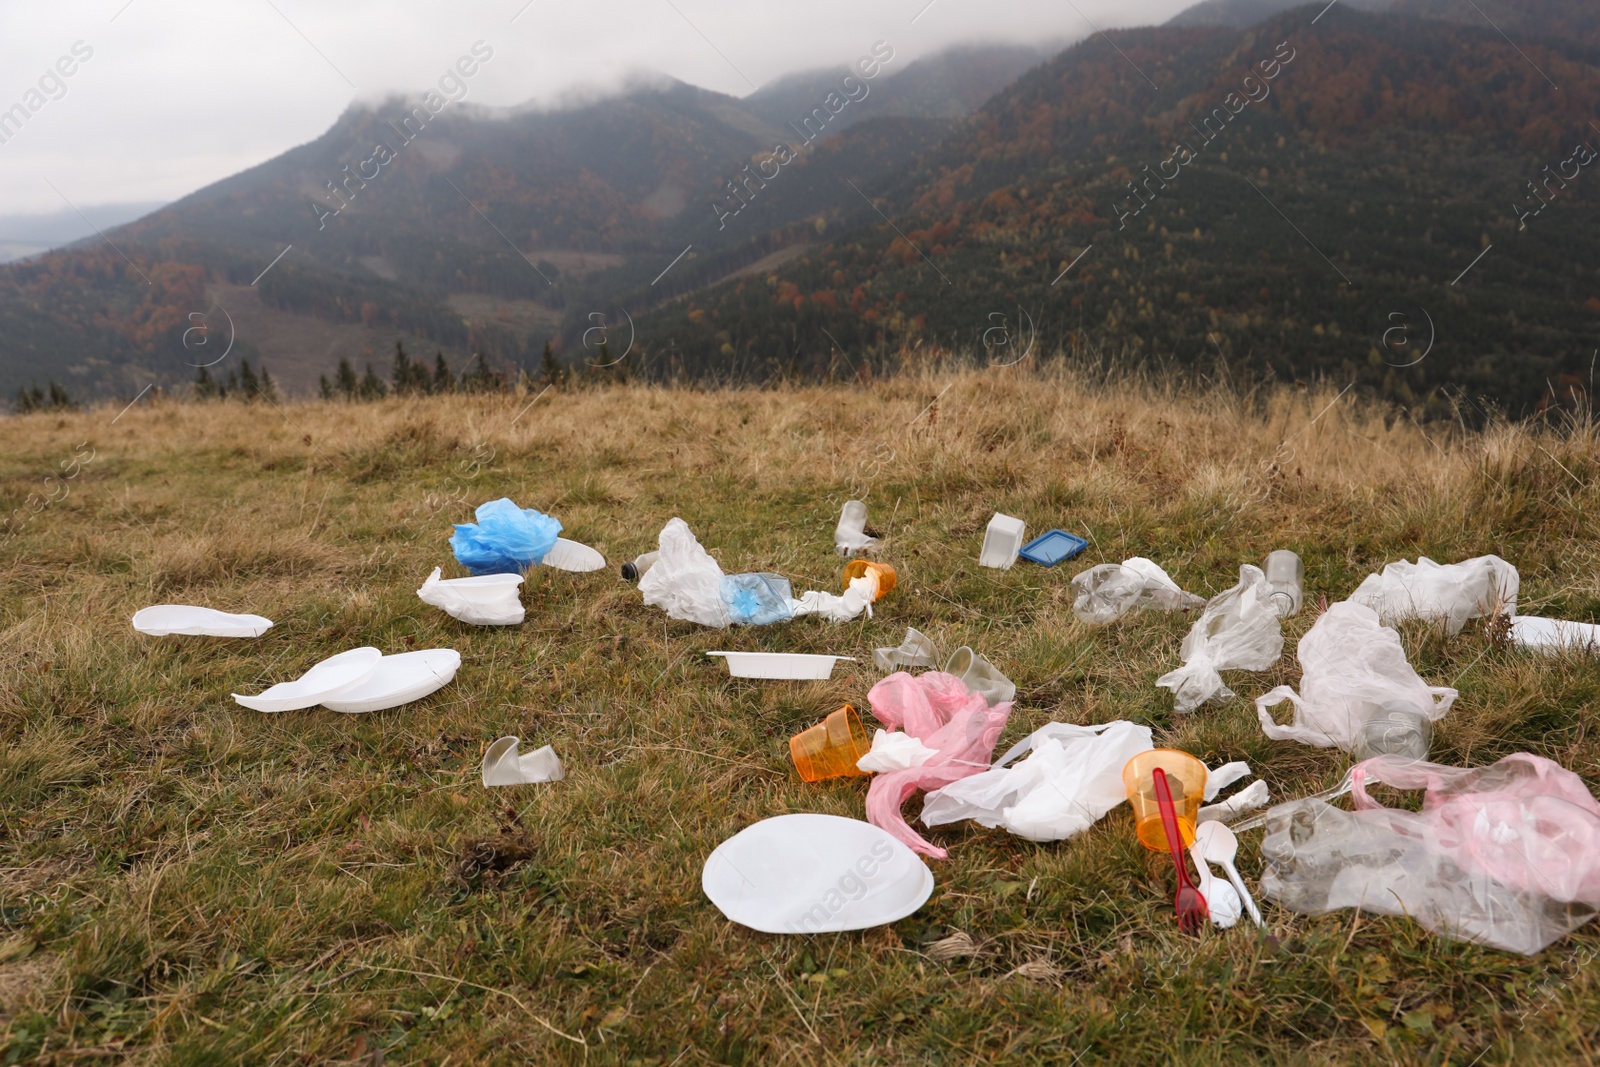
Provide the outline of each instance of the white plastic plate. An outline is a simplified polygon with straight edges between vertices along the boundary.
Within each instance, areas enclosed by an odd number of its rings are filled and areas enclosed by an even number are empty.
[[[1512,619],[1510,638],[1517,645],[1542,651],[1576,650],[1600,654],[1600,626],[1581,622],[1534,617],[1517,616]]]
[[[142,609],[133,616],[132,623],[136,630],[150,636],[182,635],[239,638],[258,637],[274,625],[272,620],[253,614],[232,614],[205,607],[185,605],[163,604]]]
[[[731,921],[767,934],[806,934],[855,930],[892,923],[917,911],[928,899],[934,887],[933,873],[918,855],[884,831],[864,821],[819,814],[790,814],[760,821],[721,843],[708,858],[702,872],[702,890],[715,906]]]
[[[321,700],[322,706],[336,712],[361,713],[385,710],[428,696],[453,680],[461,662],[460,654],[453,649],[429,649],[383,657],[367,679],[332,698]]]
[[[554,545],[541,561],[543,565],[570,572],[588,572],[605,568],[605,559],[598,551],[586,545],[558,537]]]
[[[383,656],[377,648],[361,647],[338,654],[316,664],[297,680],[278,684],[253,697],[233,694],[235,700],[241,705],[254,710],[273,713],[307,708],[355,687],[370,677]]]
[[[812,654],[799,654],[711,651],[706,656],[726,658],[730,676],[744,678],[794,680],[826,679],[830,677],[836,661],[841,660],[854,662],[854,658]]]

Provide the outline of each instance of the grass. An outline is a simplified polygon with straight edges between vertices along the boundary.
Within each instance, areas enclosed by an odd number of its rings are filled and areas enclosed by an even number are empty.
[[[1043,723],[1134,719],[1211,763],[1243,757],[1286,799],[1336,783],[1348,757],[1262,738],[1249,698],[1298,676],[1292,642],[1311,624],[1317,594],[1336,601],[1387,560],[1500,553],[1522,570],[1524,612],[1599,620],[1594,428],[1421,426],[1331,392],[1185,392],[1014,369],[906,374],[864,385],[708,392],[629,386],[529,397],[444,397],[360,405],[162,405],[0,419],[0,511],[32,515],[0,543],[0,1061],[52,1063],[596,1063],[600,1064],[1333,1063],[1594,1063],[1600,1016],[1600,929],[1590,925],[1532,959],[1447,941],[1398,918],[1293,915],[1264,902],[1274,938],[1241,927],[1189,940],[1175,931],[1167,861],[1138,847],[1122,808],[1076,840],[1044,846],[968,825],[927,832],[950,850],[929,903],[893,928],[807,938],[765,937],[726,922],[699,892],[699,869],[714,845],[759,818],[797,810],[862,817],[864,780],[805,786],[787,765],[786,738],[874,684],[869,655],[916,625],[946,649],[972,643],[1019,684],[1002,748]],[[728,571],[778,570],[802,588],[835,588],[831,530],[843,499],[865,497],[901,583],[871,621],[715,632],[668,620],[614,574],[531,573],[522,628],[470,628],[419,602],[413,591],[448,555],[449,524],[502,494],[549,512],[615,563],[646,550],[667,518],[681,514]],[[1228,675],[1240,697],[1179,719],[1153,678],[1174,665],[1187,619],[1153,614],[1096,632],[1072,617],[1067,580],[1087,564],[1147,554],[1199,594],[1216,594],[1277,546],[1303,553],[1310,596],[1277,669]],[[1437,734],[1436,760],[1475,765],[1528,749],[1597,780],[1596,661],[1532,657],[1496,647],[1475,623],[1455,639],[1419,626],[1402,632],[1418,671],[1463,693]],[[356,645],[460,650],[458,679],[432,698],[391,712],[255,714],[230,701]],[[992,572],[975,567],[983,524],[997,510],[1088,535],[1092,547],[1071,565]],[[265,613],[278,625],[256,641],[141,638],[127,623],[135,609],[165,601]],[[826,682],[748,684],[700,654],[718,648],[829,652],[863,657]],[[477,780],[482,750],[503,733],[556,746],[570,776],[556,785],[485,791]],[[1239,865],[1254,880],[1259,834],[1247,834]]]

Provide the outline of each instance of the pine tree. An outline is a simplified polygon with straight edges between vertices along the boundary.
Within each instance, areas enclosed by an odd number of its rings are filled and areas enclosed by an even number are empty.
[[[395,355],[391,379],[395,394],[401,396],[416,394],[425,394],[428,390],[429,379],[426,368],[419,362],[412,362],[408,357],[401,342],[396,340]]]
[[[240,391],[244,400],[251,403],[258,398],[260,391],[260,382],[250,367],[247,360],[241,360],[240,375]]]
[[[263,364],[261,370],[261,377],[259,389],[260,397],[269,402],[276,402],[278,398],[276,384]]]
[[[441,350],[436,355],[432,386],[432,393],[448,393],[454,390],[454,377]]]
[[[75,409],[77,405],[73,402],[65,389],[51,379],[48,383],[48,396],[45,407],[50,410],[68,410]]]
[[[358,390],[358,380],[347,358],[342,357],[336,372],[335,386],[340,395],[346,400],[354,400]]]
[[[334,389],[332,385],[325,374],[319,376],[320,382],[319,386],[322,399],[328,401],[334,399]]]
[[[462,375],[460,386],[462,391],[472,393],[499,391],[503,389],[503,383],[499,375],[490,368],[484,355],[481,351],[475,355],[475,360]]]
[[[385,382],[375,374],[369,361],[365,368],[365,373],[359,385],[359,395],[362,400],[374,400],[387,396],[388,388]]]
[[[200,366],[191,389],[196,400],[207,400],[215,398],[218,394],[217,385],[206,367]]]
[[[547,340],[544,345],[541,359],[540,372],[540,381],[546,386],[559,386],[565,383],[567,379],[567,370],[554,354],[551,342]]]
[[[44,409],[45,403],[45,396],[35,382],[30,390],[26,388],[19,389],[16,400],[16,410],[18,414],[24,414]]]

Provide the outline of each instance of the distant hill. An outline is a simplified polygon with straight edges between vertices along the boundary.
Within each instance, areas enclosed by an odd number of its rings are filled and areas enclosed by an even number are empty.
[[[1165,23],[1170,26],[1199,26],[1245,28],[1255,25],[1275,15],[1302,5],[1303,0],[1205,0],[1181,12]],[[1340,5],[1360,10],[1377,11],[1388,10],[1396,0],[1339,0]]]
[[[0,215],[0,263],[35,255],[96,235],[95,227],[105,230],[130,222],[160,208],[164,201],[82,205],[83,216],[71,207],[52,213],[29,215]]]

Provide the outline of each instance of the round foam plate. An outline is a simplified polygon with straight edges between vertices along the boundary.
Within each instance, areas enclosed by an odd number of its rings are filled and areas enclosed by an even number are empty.
[[[297,680],[278,684],[253,697],[233,694],[235,700],[243,706],[264,712],[278,712],[308,708],[358,685],[370,676],[383,656],[380,650],[372,647],[361,647],[338,654],[316,664]]]
[[[133,616],[132,624],[137,631],[152,636],[185,635],[236,638],[249,638],[258,637],[274,625],[272,620],[253,614],[232,614],[209,608],[187,605],[163,604],[142,609]]]
[[[453,649],[429,649],[383,657],[367,679],[354,687],[339,693],[337,697],[320,701],[323,707],[342,713],[363,713],[389,709],[428,696],[453,680],[461,662],[460,654]]]
[[[931,870],[914,852],[883,830],[863,821],[821,814],[791,814],[760,821],[723,842],[707,859],[702,874],[702,890],[729,920],[764,933],[802,934],[863,929],[894,922],[915,912],[927,901],[935,885]]]

